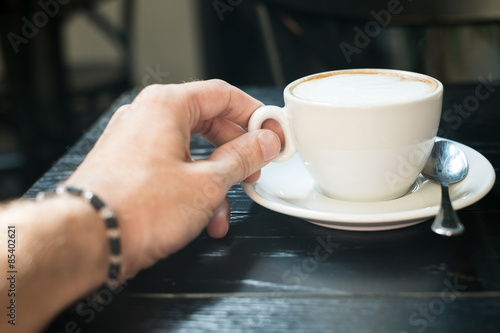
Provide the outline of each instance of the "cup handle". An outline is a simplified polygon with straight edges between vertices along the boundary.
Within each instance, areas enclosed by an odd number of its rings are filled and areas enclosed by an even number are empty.
[[[285,114],[285,108],[281,108],[276,106],[262,106],[256,110],[250,118],[249,123],[248,130],[250,131],[258,129],[261,129],[262,124],[269,119],[273,119],[277,121],[281,126],[284,134],[285,142],[284,146],[278,155],[274,158],[272,162],[284,162],[292,157],[296,150],[296,146],[291,133],[291,129],[288,121]]]

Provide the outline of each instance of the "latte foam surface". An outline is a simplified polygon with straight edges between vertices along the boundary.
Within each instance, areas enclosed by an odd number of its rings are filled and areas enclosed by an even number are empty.
[[[355,106],[374,105],[398,103],[413,100],[431,93],[436,88],[431,84],[419,80],[396,75],[380,74],[363,74],[340,74],[304,81],[293,88],[292,94],[302,99],[319,102],[338,105]]]

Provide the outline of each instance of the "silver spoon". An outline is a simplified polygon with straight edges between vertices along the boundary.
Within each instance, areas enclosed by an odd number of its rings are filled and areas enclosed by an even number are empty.
[[[448,185],[462,180],[467,175],[468,169],[468,162],[463,152],[454,143],[444,140],[440,140],[435,142],[429,158],[424,167],[422,174],[432,180],[440,183],[441,187],[442,197],[440,210],[435,218],[431,228],[435,232],[442,235],[451,236],[458,235],[464,232],[464,227],[452,207],[450,198]]]

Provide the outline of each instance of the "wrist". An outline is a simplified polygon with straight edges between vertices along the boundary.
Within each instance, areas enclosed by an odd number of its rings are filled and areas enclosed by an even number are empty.
[[[16,301],[23,305],[23,312],[31,315],[18,326],[23,331],[31,331],[38,329],[59,312],[76,300],[89,294],[105,282],[108,268],[109,248],[106,235],[106,229],[97,213],[83,201],[73,197],[53,197],[38,203],[26,200],[17,201],[7,206],[0,213],[0,220],[14,226],[16,231],[16,266],[19,294]]]
[[[96,195],[91,191],[71,185],[59,184],[56,189],[55,194],[61,196],[70,196],[77,198],[93,208],[106,226],[106,232],[110,249],[109,264],[109,272],[106,284],[109,288],[114,289],[118,287],[121,281],[120,270],[122,262],[121,243],[121,234],[117,219],[113,211]],[[46,194],[42,192],[37,195],[37,199],[42,200]]]
[[[50,198],[40,203],[44,220],[48,239],[53,238],[54,242],[52,249],[52,256],[60,259],[54,262],[56,271],[64,272],[63,276],[74,285],[78,285],[83,295],[99,287],[105,282],[107,274],[109,253],[109,246],[107,242],[106,229],[99,215],[85,202],[78,198],[66,196]],[[47,238],[39,237],[33,241],[40,241],[45,242]]]

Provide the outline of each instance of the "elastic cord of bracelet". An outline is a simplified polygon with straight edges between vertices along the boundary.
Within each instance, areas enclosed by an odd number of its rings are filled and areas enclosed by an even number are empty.
[[[92,206],[104,221],[107,229],[107,234],[109,241],[111,253],[109,260],[109,271],[106,285],[113,290],[117,288],[120,284],[119,274],[122,261],[120,239],[120,231],[117,219],[115,215],[103,201],[96,195],[90,191],[73,186],[63,184],[59,184],[53,194],[59,195],[60,196],[69,195],[81,198]],[[36,197],[36,201],[42,201],[48,194],[44,192],[39,192]]]

